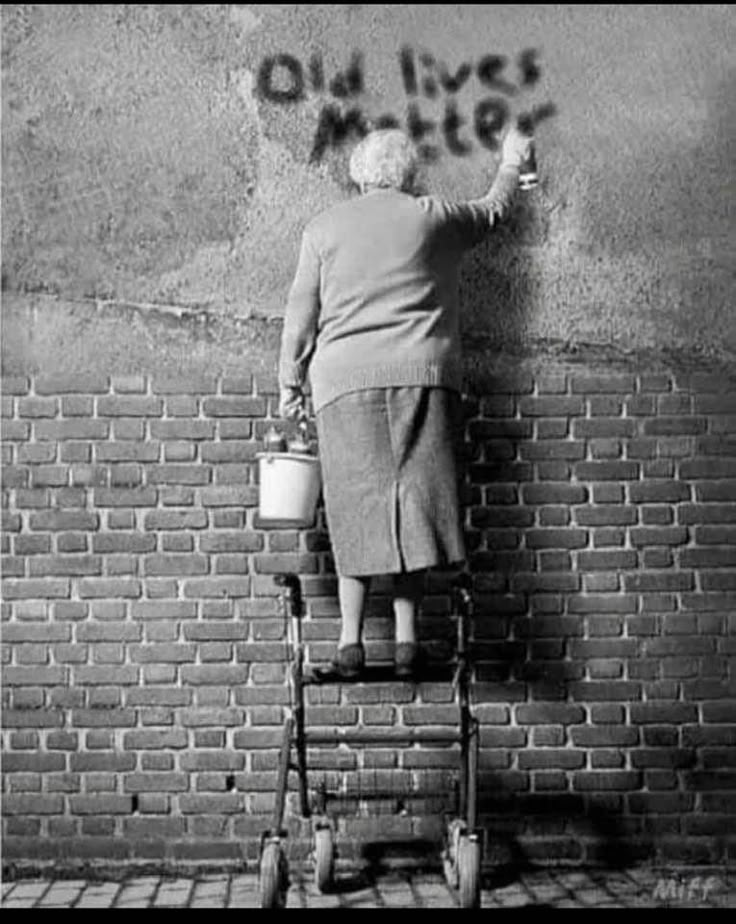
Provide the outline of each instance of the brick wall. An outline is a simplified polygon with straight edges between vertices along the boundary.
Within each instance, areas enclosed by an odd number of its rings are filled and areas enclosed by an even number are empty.
[[[301,573],[309,610],[305,628],[312,661],[330,657],[338,630],[333,567],[325,531],[266,531],[258,525],[255,455],[274,406],[274,381],[244,377],[160,381],[154,376],[3,379],[3,848],[5,860],[253,860],[273,797],[277,746],[288,700],[282,633],[272,576],[283,569]],[[482,725],[481,802],[492,859],[582,861],[645,857],[716,862],[734,853],[736,766],[733,656],[736,607],[736,389],[727,376],[667,371],[602,373],[553,363],[487,380],[465,399],[466,528],[477,597],[474,700]],[[399,685],[310,691],[311,725],[452,724],[447,687]],[[448,751],[372,749],[360,755],[335,749],[312,755],[318,770],[409,775],[420,769],[440,774],[455,760]],[[447,575],[430,576],[422,632],[431,644],[447,643]],[[386,587],[378,582],[367,627],[370,657],[390,657],[391,624]],[[437,833],[436,822],[399,815],[383,820],[387,834]],[[351,818],[340,834],[342,853],[349,856],[370,833],[369,819]]]

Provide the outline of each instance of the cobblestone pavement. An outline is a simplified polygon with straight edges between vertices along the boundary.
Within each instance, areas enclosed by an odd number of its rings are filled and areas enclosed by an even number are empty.
[[[736,907],[736,868],[635,868],[624,870],[543,870],[520,872],[486,883],[482,893],[482,907],[518,907],[527,906],[557,908],[590,907],[668,907],[719,908]],[[259,907],[257,874],[223,873],[198,876],[128,875],[72,879],[48,877],[3,882],[1,908],[186,908]],[[292,870],[287,905],[294,908],[353,907],[456,907],[457,899],[440,874],[392,872],[373,877],[367,875],[339,874],[332,894],[320,894],[307,874]]]

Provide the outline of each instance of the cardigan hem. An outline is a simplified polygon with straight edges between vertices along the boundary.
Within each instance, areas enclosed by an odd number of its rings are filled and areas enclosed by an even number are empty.
[[[409,386],[441,387],[458,391],[462,391],[462,371],[458,362],[440,362],[394,363],[339,369],[332,367],[323,377],[318,369],[310,370],[313,403],[315,412],[347,393],[377,388]]]

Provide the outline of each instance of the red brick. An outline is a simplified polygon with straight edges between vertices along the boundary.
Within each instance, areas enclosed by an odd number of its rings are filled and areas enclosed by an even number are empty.
[[[157,510],[146,514],[143,527],[147,530],[167,530],[204,529],[207,525],[207,513],[202,510],[183,511],[167,510]]]
[[[31,430],[31,424],[27,421],[23,421],[5,420],[2,427],[3,439],[4,443],[13,442],[24,441],[29,439]],[[40,423],[35,425],[40,427]]]
[[[246,440],[251,438],[253,429],[251,422],[246,418],[236,418],[232,419],[224,418],[217,419],[217,430],[220,440]],[[258,446],[260,444],[256,443],[254,445]]]
[[[586,454],[586,445],[583,441],[546,439],[539,441],[519,442],[518,447],[521,459],[542,460],[577,460],[584,459]]]
[[[57,449],[56,444],[50,443],[35,443],[27,445],[22,444],[17,447],[17,462],[21,465],[27,464],[52,463],[56,461]],[[69,461],[63,459],[60,461]]]
[[[559,769],[570,770],[579,769],[585,765],[586,756],[584,751],[577,751],[570,749],[562,749],[546,748],[542,750],[530,749],[520,752],[518,762],[520,770]]]
[[[588,405],[590,417],[611,416],[616,416],[622,413],[624,402],[623,398],[612,395],[595,395],[588,398]]]
[[[70,813],[80,815],[129,815],[132,810],[132,801],[130,797],[111,794],[99,795],[69,796]]]
[[[577,523],[581,526],[598,526],[631,525],[637,521],[637,508],[618,504],[609,505],[600,504],[596,506],[582,507],[576,507],[574,512]]]
[[[621,375],[572,375],[571,380],[572,393],[585,394],[613,393],[628,394],[634,392],[636,385],[635,377],[629,374]]]
[[[19,686],[24,687],[64,685],[68,679],[67,668],[60,665],[55,665],[51,667],[5,667],[3,671],[3,683],[10,687]]]
[[[196,658],[196,646],[176,643],[166,644],[155,644],[147,643],[143,645],[133,645],[128,648],[129,656],[132,663],[179,663],[194,662]]]
[[[546,724],[565,725],[577,725],[585,720],[585,712],[580,706],[554,703],[537,703],[539,704],[521,705],[516,706],[516,720],[521,725],[542,725]]]
[[[136,712],[132,709],[124,709],[98,708],[83,710],[73,710],[71,724],[77,728],[90,728],[99,727],[103,728],[124,727],[134,727],[136,723]]]
[[[179,804],[182,814],[199,814],[203,815],[220,814],[231,814],[243,812],[243,796],[238,793],[224,793],[213,795],[202,795],[184,794],[179,797]]]
[[[64,396],[61,401],[61,411],[63,416],[84,416],[91,417],[94,413],[94,401],[92,397],[86,396],[75,396]]]
[[[261,451],[262,447],[257,443],[252,441],[229,439],[224,443],[207,443],[202,446],[202,458],[203,462],[226,463],[249,463],[255,460],[257,452]]]
[[[120,597],[131,598],[139,598],[141,594],[141,586],[139,581],[131,578],[89,578],[78,581],[78,593],[81,598],[116,598]]]
[[[155,488],[145,487],[144,488],[118,489],[94,489],[94,504],[98,507],[148,507],[155,506],[157,502],[157,493]]]
[[[216,577],[185,581],[184,587],[184,596],[188,598],[217,597],[233,598],[250,596],[250,578],[237,576],[231,577]]]
[[[46,531],[64,531],[68,530],[93,531],[98,530],[99,520],[98,514],[94,512],[78,510],[50,510],[30,514],[29,525],[31,530]]]
[[[278,748],[282,741],[284,731],[280,728],[275,728],[271,729],[248,729],[235,732],[233,739],[234,748],[248,750],[255,749]]]
[[[689,548],[681,550],[679,558],[680,563],[683,567],[706,568],[730,568],[736,565],[736,548]]]
[[[736,523],[736,505],[724,503],[720,504],[711,504],[699,505],[683,504],[678,507],[678,521],[683,524],[699,524],[708,523],[713,524]]]
[[[203,401],[203,412],[205,416],[218,417],[262,417],[266,415],[267,406],[265,398],[248,396],[236,397],[208,398]]]
[[[645,506],[641,508],[641,521],[643,525],[650,526],[666,526],[671,524],[674,520],[674,516],[672,508],[668,506]]]
[[[70,583],[68,579],[48,579],[5,579],[2,584],[4,600],[40,599],[45,600],[55,598],[70,598]]]
[[[166,398],[164,405],[166,417],[198,418],[199,413],[199,400],[195,397],[184,395],[175,395]]]
[[[595,462],[580,462],[575,465],[576,478],[587,481],[634,480],[638,478],[639,470],[638,463],[630,461],[597,461]]]
[[[103,686],[111,684],[126,685],[134,685],[138,683],[138,668],[132,665],[127,665],[115,667],[108,665],[103,666],[80,666],[74,668],[74,680],[76,685],[99,685]]]
[[[706,482],[700,482],[695,484],[696,499],[701,502],[736,501],[736,480],[722,480],[724,481]]]
[[[113,533],[100,533],[92,538],[93,552],[106,554],[115,553],[123,553],[138,554],[152,551],[156,545],[156,536],[146,535],[134,532],[117,531]]]
[[[589,444],[591,455],[593,459],[613,459],[620,458],[622,454],[622,446],[620,441],[616,439],[606,438],[592,439]]]
[[[20,398],[17,402],[18,417],[37,418],[53,418],[57,416],[58,412],[58,403],[56,398],[40,398],[31,397],[27,398]]]
[[[592,571],[620,570],[636,568],[637,562],[637,552],[627,550],[619,551],[603,551],[579,552],[577,558],[578,569]]]
[[[161,440],[212,440],[215,436],[215,421],[195,419],[176,419],[174,420],[151,420],[150,425],[152,439]]]
[[[75,418],[73,419],[51,420],[37,420],[34,424],[34,436],[36,440],[62,442],[72,440],[106,440],[109,435],[109,424],[103,420],[83,418]],[[4,427],[5,431],[9,428],[9,424]],[[24,438],[19,436],[15,438]]]
[[[624,575],[624,585],[626,590],[630,592],[654,592],[685,591],[692,590],[694,585],[694,575],[690,572],[673,572],[641,571],[636,573]]]
[[[187,534],[164,533],[161,538],[161,547],[163,551],[170,552],[192,552],[194,549],[194,537]]]
[[[64,533],[57,536],[57,549],[60,553],[65,552],[69,553],[76,552],[86,552],[88,548],[88,538],[86,534],[82,533]]]
[[[125,750],[151,750],[180,749],[188,746],[188,733],[182,729],[167,729],[161,730],[147,729],[125,732],[123,740],[123,746]]]
[[[168,443],[164,443],[164,460],[167,462],[191,462],[196,458],[197,452],[197,447],[195,443],[183,441]]]
[[[187,554],[159,554],[155,555],[148,555],[143,558],[144,575],[191,575],[206,574],[208,570],[208,560],[206,556]]]
[[[146,474],[148,485],[158,484],[205,485],[210,483],[211,475],[209,466],[198,464],[189,465],[185,464],[168,464],[148,467]]]
[[[227,485],[203,488],[200,493],[202,505],[206,507],[220,507],[224,506],[249,507],[258,505],[258,488],[254,486],[237,486]]]
[[[41,795],[37,793],[27,794],[7,794],[3,795],[3,815],[14,816],[59,815],[63,814],[64,798],[59,795]]]
[[[163,403],[160,398],[146,397],[135,395],[117,395],[97,398],[97,414],[102,417],[160,417],[163,412]]]
[[[531,529],[526,531],[527,547],[531,549],[544,548],[563,548],[574,549],[584,547],[587,543],[588,535],[586,531],[571,528],[565,529],[548,529]]]
[[[641,686],[638,682],[630,681],[616,681],[612,680],[607,682],[601,681],[596,681],[573,683],[569,685],[573,699],[584,702],[603,701],[624,701],[628,702],[642,698]]]
[[[500,528],[507,526],[514,526],[523,527],[532,525],[534,521],[534,513],[532,509],[507,505],[499,507],[488,506],[470,508],[470,522],[472,526],[482,529],[487,526],[493,526]]]
[[[574,397],[550,396],[542,396],[538,397],[520,397],[519,406],[522,417],[531,416],[552,417],[581,416],[584,412],[584,402],[582,398]]]
[[[200,551],[210,553],[256,552],[263,550],[264,540],[260,533],[246,531],[228,532],[223,532],[200,533],[199,543]]]
[[[34,556],[29,563],[29,570],[30,576],[96,575],[100,575],[102,571],[102,561],[100,557],[88,555],[53,555],[51,556]]]
[[[172,792],[182,792],[187,790],[189,786],[189,778],[186,773],[166,772],[154,772],[150,773],[134,773],[123,775],[123,790],[127,793]]]
[[[114,442],[100,443],[95,446],[95,460],[99,463],[154,463],[158,461],[160,453],[160,444],[156,442]]]
[[[736,477],[736,459],[702,458],[694,460],[683,461],[680,465],[680,476],[684,479],[711,479],[732,478]]]
[[[1,380],[0,391],[5,395],[22,395],[28,393],[30,386],[29,379],[25,376],[9,376],[3,375]]]
[[[560,484],[549,482],[545,484],[529,484],[522,487],[522,496],[525,504],[583,504],[587,499],[587,489],[582,485]]]
[[[703,570],[701,573],[701,585],[704,591],[721,591],[736,590],[736,573],[732,573],[723,571],[707,571]]]
[[[707,423],[705,418],[699,417],[671,417],[661,416],[649,420],[645,420],[643,426],[644,434],[649,436],[694,435],[705,433]]]
[[[140,619],[147,620],[151,619],[174,620],[196,618],[196,604],[183,601],[160,600],[156,601],[142,601],[131,604],[131,617],[135,620]]]
[[[246,684],[249,670],[248,665],[212,665],[198,666],[186,665],[181,668],[181,678],[183,683],[196,686],[203,685],[218,686],[223,684],[228,685]]]

